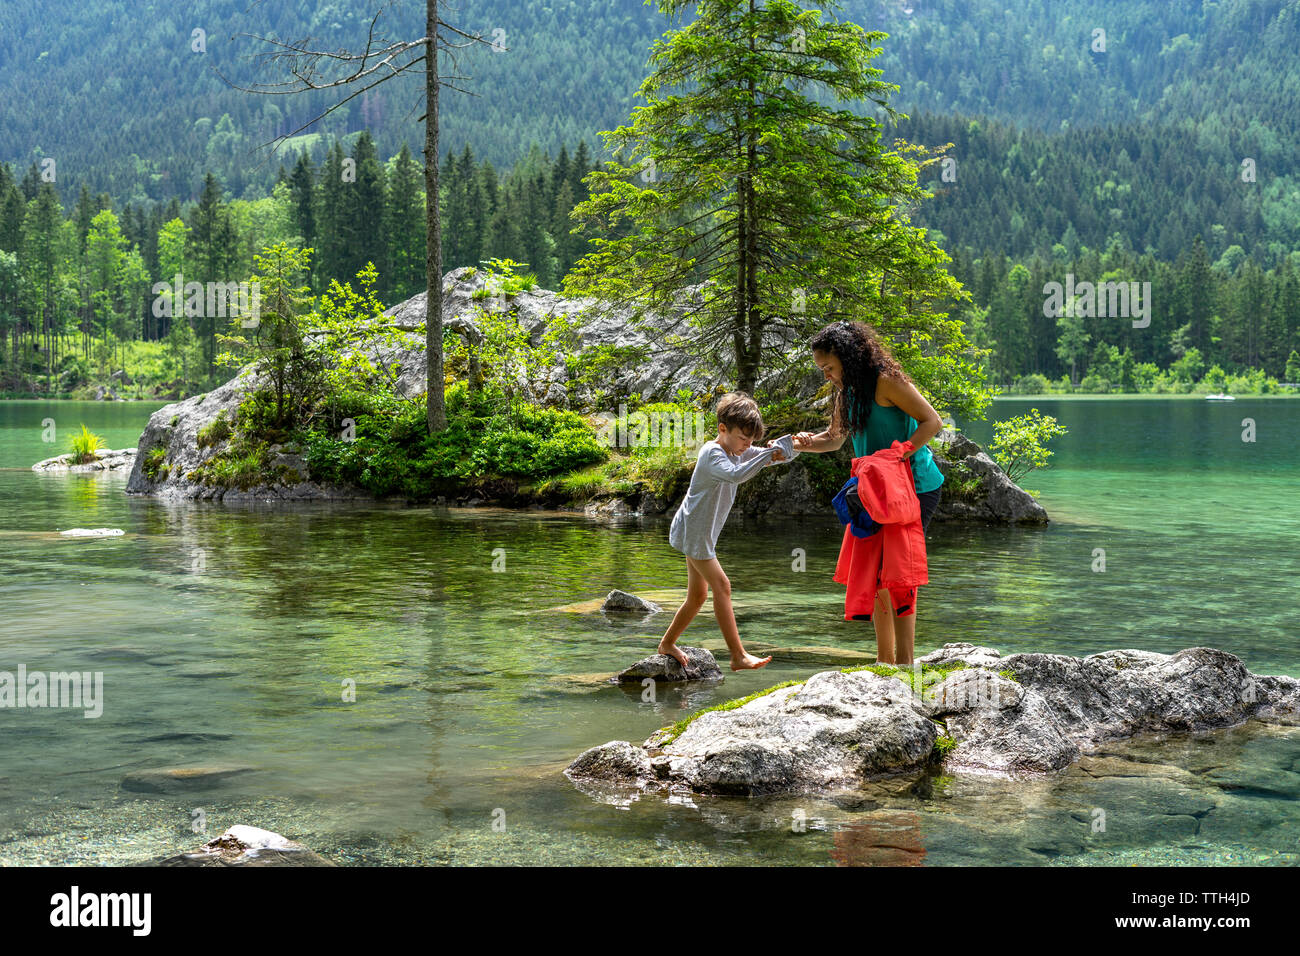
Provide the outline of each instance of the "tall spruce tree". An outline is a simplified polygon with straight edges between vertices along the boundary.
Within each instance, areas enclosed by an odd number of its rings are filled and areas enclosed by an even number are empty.
[[[304,248],[314,248],[317,236],[316,229],[316,216],[315,169],[308,152],[305,148],[299,156],[289,180],[293,214],[293,222]],[[317,254],[313,253],[309,261],[309,272],[314,274],[318,270]]]
[[[345,156],[341,143],[335,140],[328,153],[318,181],[318,249],[316,274],[320,288],[326,288],[331,279],[345,280],[345,218],[347,214],[346,184],[344,180]]]
[[[404,143],[393,165],[392,172],[388,179],[388,192],[385,218],[388,265],[389,273],[384,287],[393,301],[402,301],[418,293],[423,286],[426,254],[423,216],[422,171],[412,155],[408,146]]]
[[[760,6],[758,0],[658,0],[658,9],[669,16],[693,6],[696,20],[657,43],[650,59],[655,69],[637,91],[650,105],[636,109],[632,125],[602,134],[619,157],[630,149],[634,167],[617,160],[590,176],[594,195],[574,211],[581,222],[605,224],[624,216],[636,229],[625,238],[602,242],[568,274],[564,292],[621,302],[639,323],[652,311],[667,316],[679,302],[682,287],[704,281],[699,303],[674,329],[690,328],[686,341],[709,358],[729,357],[737,387],[753,392],[765,370],[805,358],[804,337],[828,319],[866,319],[883,332],[919,386],[941,408],[971,413],[989,401],[979,368],[969,361],[961,322],[941,311],[946,300],[966,295],[942,266],[948,257],[909,222],[907,208],[930,195],[917,186],[918,164],[905,152],[882,150],[880,121],[823,106],[800,91],[809,83],[823,84],[840,100],[873,101],[893,120],[887,98],[892,88],[869,66],[885,33],[865,33],[854,23],[823,22],[821,13],[784,0]],[[686,91],[660,98],[672,86]]]
[[[384,171],[378,160],[375,144],[369,132],[363,130],[355,142],[352,155],[355,166],[355,180],[345,184],[345,199],[342,226],[344,241],[341,282],[355,282],[358,274],[370,260],[375,265],[382,283],[388,274],[387,245],[382,234],[385,205],[385,180]]]

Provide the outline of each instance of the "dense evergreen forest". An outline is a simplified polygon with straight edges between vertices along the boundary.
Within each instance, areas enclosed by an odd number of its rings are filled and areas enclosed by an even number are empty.
[[[228,199],[215,175],[208,174],[198,202],[181,204],[178,200],[115,210],[107,194],[92,197],[84,186],[66,217],[57,185],[45,182],[34,164],[19,181],[7,165],[0,165],[0,373],[8,377],[0,389],[71,391],[111,366],[121,369],[129,342],[162,341],[167,345],[146,377],[170,382],[164,393],[181,392],[211,384],[222,318],[209,313],[186,320],[183,305],[159,307],[154,282],[224,282],[248,279],[256,252],[280,240],[313,249],[311,287],[323,292],[333,279],[352,282],[369,261],[377,268],[376,295],[393,304],[425,289],[424,196],[422,170],[404,144],[399,154],[381,165],[368,132],[360,133],[349,150],[334,140],[319,166],[303,151],[290,168],[280,167],[271,197],[254,200]],[[571,158],[565,146],[554,160],[533,151],[501,178],[489,161],[478,162],[467,145],[458,156],[448,152],[440,171],[444,269],[448,270],[496,257],[525,262],[542,287],[552,288],[586,250],[588,240],[570,234],[569,210],[588,195],[582,180],[593,166],[584,142]]]
[[[46,155],[61,159],[61,176],[75,195],[84,179],[92,195],[105,191],[117,202],[198,198],[209,170],[238,198],[268,195],[277,166],[254,148],[309,121],[334,100],[324,93],[287,97],[251,96],[229,85],[282,81],[285,76],[255,57],[272,49],[245,34],[294,39],[310,36],[323,48],[361,46],[374,11],[384,8],[379,32],[388,37],[419,37],[423,30],[423,4],[409,0],[287,0],[249,5],[241,0],[196,0],[181,7],[158,0],[23,0],[0,5],[0,159],[22,167]],[[1300,81],[1300,0],[851,0],[820,5],[830,16],[891,34],[873,65],[900,88],[893,104],[904,112],[986,117],[1044,133],[1111,124],[1134,127],[1189,121],[1202,130],[1184,164],[1206,165],[1203,149],[1219,150],[1224,130],[1232,130],[1268,177],[1294,177],[1300,116],[1292,107]],[[509,52],[461,51],[457,85],[476,95],[448,94],[439,110],[443,138],[503,168],[514,164],[522,145],[534,142],[554,157],[562,144],[597,143],[596,133],[627,121],[653,42],[673,23],[640,0],[455,0],[445,3],[444,19],[466,31],[481,31]],[[337,110],[311,131],[329,138],[370,129],[381,156],[395,155],[403,142],[416,143],[417,80],[391,82]],[[1104,30],[1104,52],[1097,52],[1095,30]],[[1182,181],[1166,181],[1182,202]]]
[[[899,89],[893,105],[914,114],[890,134],[933,147],[952,142],[949,163],[924,170],[935,198],[912,212],[914,221],[935,231],[976,305],[963,313],[974,342],[988,348],[991,379],[1007,387],[1034,373],[1091,389],[1190,388],[1195,382],[1253,369],[1284,382],[1300,380],[1300,234],[1296,114],[1286,97],[1300,87],[1300,0],[1227,0],[1217,3],[1027,0],[1011,9],[989,0],[857,1],[827,13],[890,33],[875,64]],[[270,48],[242,34],[315,39],[320,45],[357,46],[379,2],[256,4],[201,0],[181,11],[162,2],[52,1],[0,6],[0,275],[0,389],[67,391],[115,367],[185,393],[216,380],[214,321],[174,322],[150,309],[155,280],[247,277],[255,251],[280,238],[314,248],[312,283],[317,292],[375,262],[381,299],[394,303],[423,287],[423,190],[416,142],[416,82],[387,83],[269,151],[267,140],[296,132],[334,99],[254,96],[230,86],[284,79],[252,56]],[[500,257],[526,263],[541,285],[554,289],[588,242],[569,234],[568,210],[585,196],[582,177],[603,160],[596,133],[626,122],[651,44],[671,23],[642,0],[483,1],[446,5],[445,19],[498,40],[508,51],[463,53],[458,84],[475,95],[448,93],[441,111],[444,268]],[[1070,276],[1086,281],[1152,282],[1150,322],[1140,328],[1116,316],[1044,316],[1044,284]],[[400,2],[384,8],[385,36],[419,36],[424,5]],[[146,360],[131,343],[166,342]]]

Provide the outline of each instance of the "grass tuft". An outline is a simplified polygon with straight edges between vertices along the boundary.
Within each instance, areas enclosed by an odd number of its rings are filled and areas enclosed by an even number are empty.
[[[85,464],[95,461],[98,457],[97,452],[107,447],[103,438],[89,431],[86,426],[82,423],[80,433],[74,433],[71,438],[72,464]]]

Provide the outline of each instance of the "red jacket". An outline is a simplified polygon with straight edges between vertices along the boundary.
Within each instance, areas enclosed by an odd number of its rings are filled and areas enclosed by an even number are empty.
[[[880,531],[866,538],[857,538],[846,528],[833,581],[846,584],[845,620],[871,619],[878,590],[888,587],[895,614],[901,616],[915,613],[916,588],[928,582],[925,542],[913,472],[903,453],[916,450],[912,443],[895,440],[890,447],[871,455],[853,459],[851,473],[858,478],[857,491],[863,506],[871,517],[883,526]]]

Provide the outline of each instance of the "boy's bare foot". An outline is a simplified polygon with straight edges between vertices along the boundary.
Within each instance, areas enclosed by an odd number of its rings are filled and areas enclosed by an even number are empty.
[[[661,641],[657,648],[658,653],[670,656],[677,660],[684,670],[689,669],[689,660],[685,654],[675,643],[671,645],[665,646]]]
[[[771,661],[771,656],[760,658],[754,656],[746,653],[743,658],[738,661],[733,658],[730,666],[733,671],[745,669],[756,669],[761,668]]]

